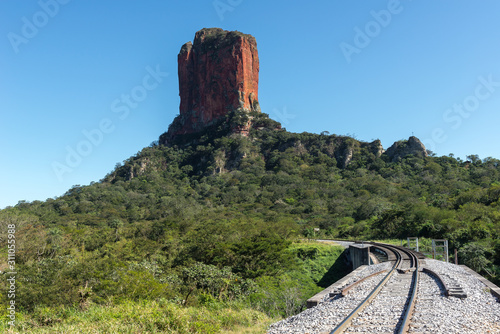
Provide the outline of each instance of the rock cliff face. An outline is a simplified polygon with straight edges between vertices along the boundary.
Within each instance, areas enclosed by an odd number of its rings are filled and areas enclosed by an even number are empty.
[[[178,65],[180,105],[180,114],[171,125],[168,132],[168,138],[181,134],[188,134],[198,132],[222,119],[227,113],[234,110],[255,111],[261,112],[258,101],[259,61],[256,41],[253,36],[234,31],[226,31],[219,28],[201,29],[196,33],[193,43],[189,42],[183,45],[178,56]],[[250,124],[242,126],[234,131],[245,133]]]
[[[413,156],[422,158],[428,156],[426,148],[423,144],[417,137],[412,136],[406,141],[400,141],[396,142],[390,147],[389,147],[385,153],[392,161],[396,161],[400,158],[403,158],[408,155],[413,155]]]
[[[266,128],[280,131],[282,125],[271,120],[264,114],[248,113],[261,111],[258,100],[259,64],[256,39],[252,36],[236,31],[226,31],[219,28],[206,28],[196,32],[194,40],[183,45],[178,56],[179,93],[180,97],[180,114],[174,119],[167,132],[161,135],[159,143],[164,145],[177,144],[188,144],[201,138],[198,134],[209,133],[222,136],[234,133],[247,135],[252,127],[256,129]],[[396,161],[408,155],[419,157],[427,157],[426,148],[418,138],[414,137],[396,142],[385,152],[379,139],[369,144],[352,139],[334,136],[325,153],[337,160],[339,168],[346,168],[360,155],[366,155],[375,158],[386,156],[387,160]],[[306,144],[302,143],[298,147],[305,149]],[[219,167],[220,171],[226,167]]]

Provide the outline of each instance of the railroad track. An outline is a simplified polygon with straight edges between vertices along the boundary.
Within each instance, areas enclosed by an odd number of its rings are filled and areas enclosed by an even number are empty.
[[[388,255],[380,257],[385,263],[361,267],[310,299],[313,304],[306,310],[296,315],[273,324],[269,327],[268,334],[390,333],[435,334],[457,334],[500,333],[500,299],[496,298],[498,288],[491,283],[487,285],[480,279],[463,268],[449,263],[428,259],[419,263],[419,259],[425,258],[422,254],[395,246],[364,242],[378,248],[375,253],[383,252]]]
[[[373,246],[379,246],[394,253],[396,260],[389,271],[361,303],[341,322],[330,332],[324,332],[325,334],[356,333],[362,332],[369,333],[407,333],[409,329],[411,316],[415,307],[419,276],[419,260],[417,254],[410,250],[400,247],[389,245],[372,243]],[[348,292],[344,290],[351,289],[355,284],[353,284],[342,291],[343,296]],[[390,312],[380,312],[381,308],[385,310],[390,309]]]

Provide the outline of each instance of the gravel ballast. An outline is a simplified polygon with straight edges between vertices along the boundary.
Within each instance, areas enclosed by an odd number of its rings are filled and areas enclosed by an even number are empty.
[[[467,295],[467,298],[446,297],[443,286],[432,276],[421,271],[420,275],[417,302],[412,318],[410,329],[410,333],[500,333],[500,304],[490,292],[484,283],[461,267],[440,261],[427,259],[420,264],[439,274],[446,284],[458,283]],[[366,280],[344,297],[337,296],[301,313],[273,324],[269,327],[268,334],[300,333],[328,333],[337,325],[357,306],[387,273],[382,273]],[[377,326],[381,321],[375,318],[389,315],[393,318],[398,316],[394,314],[394,306],[389,303],[380,303],[375,307],[368,308],[357,322],[366,321],[376,326],[369,326],[369,333],[389,333],[388,328],[384,326]],[[353,278],[346,285],[376,272],[390,267],[388,262],[366,267],[360,274]],[[356,332],[361,331],[359,327]]]

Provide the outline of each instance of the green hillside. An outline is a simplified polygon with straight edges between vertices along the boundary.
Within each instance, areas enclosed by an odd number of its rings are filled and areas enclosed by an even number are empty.
[[[289,133],[264,114],[233,113],[223,122],[197,135],[186,135],[168,143],[164,138],[120,164],[100,181],[87,186],[74,186],[59,198],[20,204],[1,211],[0,248],[7,254],[7,224],[16,225],[16,303],[19,322],[34,330],[66,325],[95,313],[98,308],[108,309],[110,314],[119,314],[131,304],[155,310],[159,303],[186,316],[186,324],[203,323],[185,314],[197,309],[202,314],[232,309],[238,321],[214,322],[212,329],[199,329],[200,334],[253,326],[251,321],[267,324],[270,320],[300,312],[307,298],[345,273],[329,268],[341,262],[339,248],[300,241],[314,237],[369,239],[419,237],[449,239],[450,249],[459,248],[459,260],[498,283],[500,259],[500,171],[499,160],[471,155],[468,162],[450,156],[426,157],[411,154],[394,158],[377,151],[381,142],[365,143],[352,138],[326,134]],[[176,331],[165,322],[149,328],[140,327],[141,320],[131,320],[131,332]],[[254,124],[248,137],[231,133],[236,125],[246,123],[249,116]],[[1,304],[8,305],[6,280],[2,280]],[[0,258],[1,271],[7,269],[7,256]],[[400,141],[399,147],[405,147],[407,141]],[[193,326],[184,332],[196,332]]]

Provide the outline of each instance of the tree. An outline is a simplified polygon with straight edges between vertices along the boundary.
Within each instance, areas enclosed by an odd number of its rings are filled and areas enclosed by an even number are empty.
[[[485,256],[485,251],[484,247],[478,244],[474,243],[470,243],[459,249],[458,256],[461,261],[462,262],[475,271],[479,272],[488,266],[490,262]]]
[[[471,155],[466,156],[467,159],[471,161],[474,165],[481,163],[481,158],[480,160],[479,155],[475,154]]]

